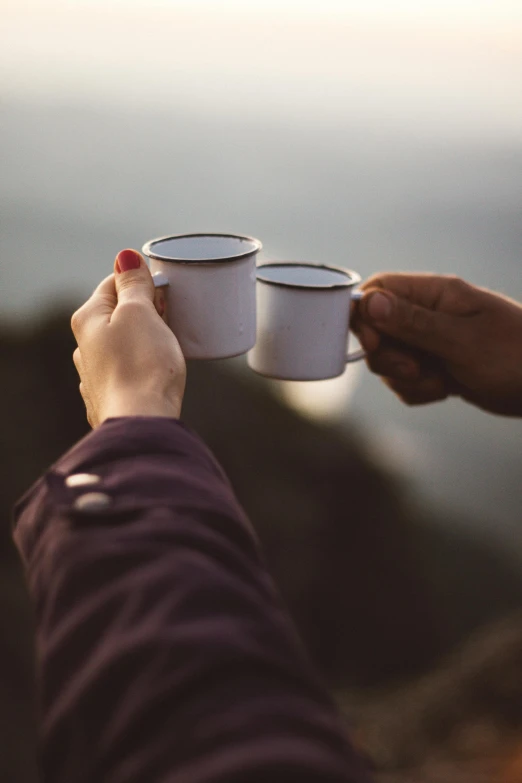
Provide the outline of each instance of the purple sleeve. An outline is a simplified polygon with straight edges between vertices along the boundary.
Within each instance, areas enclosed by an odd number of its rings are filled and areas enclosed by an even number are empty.
[[[24,561],[36,617],[41,713],[41,749],[44,780],[50,783],[225,783],[358,782],[368,781],[362,764],[351,747],[336,710],[305,655],[265,567],[254,534],[218,464],[201,441],[176,420],[135,418],[110,420],[77,444],[22,498],[15,511],[15,539]]]

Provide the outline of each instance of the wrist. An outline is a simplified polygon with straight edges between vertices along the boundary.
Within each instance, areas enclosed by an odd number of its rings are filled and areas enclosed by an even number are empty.
[[[98,423],[99,424],[109,418],[127,417],[138,416],[172,418],[179,419],[181,412],[181,398],[177,399],[165,398],[158,396],[149,395],[145,396],[128,393],[119,393],[118,395],[114,395],[108,403],[104,406],[102,415]]]

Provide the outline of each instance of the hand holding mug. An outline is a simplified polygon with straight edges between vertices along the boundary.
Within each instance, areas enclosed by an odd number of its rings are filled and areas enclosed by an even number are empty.
[[[88,301],[72,317],[72,327],[78,346],[73,357],[81,379],[80,390],[86,406],[89,423],[95,428],[107,418],[133,415],[179,417],[185,384],[185,362],[177,339],[158,313],[158,303],[149,269],[138,252],[133,250],[122,250],[115,260],[114,273],[102,281]]]
[[[368,279],[362,287],[364,295],[358,306],[353,327],[368,355],[367,360],[370,369],[381,377],[405,404],[418,405],[444,399],[451,395],[457,395],[487,411],[512,416],[522,416],[522,306],[509,298],[474,286],[456,277],[424,274],[381,274]]]

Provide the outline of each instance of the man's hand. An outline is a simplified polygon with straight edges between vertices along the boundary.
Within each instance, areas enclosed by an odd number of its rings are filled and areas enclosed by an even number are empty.
[[[178,341],[158,313],[154,303],[155,293],[150,272],[139,253],[133,250],[120,251],[115,261],[115,273],[102,281],[91,297],[72,317],[72,328],[78,344],[73,358],[81,379],[80,390],[86,406],[89,423],[94,428],[110,417],[140,415],[179,418],[184,390],[186,373],[185,362]]]
[[[424,404],[444,399],[450,395],[456,395],[488,411],[505,415],[522,416],[522,306],[516,302],[493,292],[473,286],[456,277],[421,274],[390,274],[377,275],[366,281],[362,287],[364,295],[355,313],[353,327],[368,355],[367,362],[370,369],[381,377],[402,401],[410,405]]]

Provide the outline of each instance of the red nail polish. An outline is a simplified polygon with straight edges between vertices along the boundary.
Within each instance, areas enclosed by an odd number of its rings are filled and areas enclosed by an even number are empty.
[[[132,249],[124,249],[117,254],[116,261],[116,272],[125,272],[130,270],[140,268],[141,258],[139,253]]]

